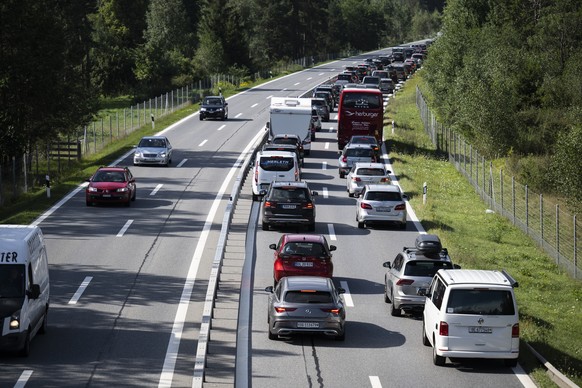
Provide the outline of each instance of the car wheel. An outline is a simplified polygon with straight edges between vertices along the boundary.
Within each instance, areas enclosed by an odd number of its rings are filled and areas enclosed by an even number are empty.
[[[512,368],[517,366],[517,362],[518,362],[517,358],[515,359],[505,359],[504,362],[505,366],[510,367]]]
[[[429,340],[426,335],[425,326],[424,320],[423,319],[422,326],[422,341],[423,345],[428,346],[430,346],[431,345]]]
[[[405,221],[403,224],[402,222],[399,226],[401,230],[406,230],[407,224]]]
[[[254,201],[258,201],[259,199],[258,195],[257,195],[253,193],[252,196],[252,200]]]
[[[339,172],[339,178],[345,178],[345,174],[341,172]]]
[[[127,207],[130,207],[131,201],[131,197],[129,198],[128,199],[124,205]]]
[[[199,118],[199,120],[202,121],[204,120],[203,114],[202,116],[200,113]]]
[[[92,206],[93,203],[90,201],[86,201],[86,206],[89,206],[87,207]]]
[[[24,357],[28,357],[30,354],[30,343],[31,339],[30,334],[30,328],[29,328],[26,335],[23,346],[22,347],[19,352],[20,356]]]
[[[385,303],[390,303],[391,301],[389,297],[388,296],[386,283],[385,282],[384,293],[384,299]]]
[[[337,341],[344,341],[345,339],[345,327],[344,330],[341,335],[336,336],[335,339]]]
[[[437,354],[436,347],[436,343],[435,341],[435,346],[433,346],[433,361],[434,365],[439,366],[444,366],[446,361],[446,357],[440,356]]]
[[[136,190],[134,190],[131,198],[131,201],[135,201],[136,199]]]
[[[311,155],[310,154],[310,150],[306,150],[305,152],[304,150],[304,154],[307,156]]]
[[[348,192],[348,196],[350,197],[354,197],[354,193],[349,192],[349,189]]]
[[[46,334],[47,330],[48,320],[48,307],[47,307],[43,318],[43,322],[38,332],[40,333],[38,334]]]
[[[313,133],[311,136],[311,140],[314,141],[316,140],[316,137]]]
[[[393,316],[397,317],[401,316],[401,310],[400,308],[396,308],[394,301],[393,294],[392,295],[392,302],[390,310],[391,316]]]
[[[269,230],[269,224],[263,221],[262,224],[262,230],[267,231]]]
[[[364,229],[365,227],[365,223],[363,222],[359,222],[358,220],[358,228],[360,229]]]
[[[268,339],[271,340],[278,340],[278,336],[277,334],[273,334],[270,330],[269,328],[268,331]]]

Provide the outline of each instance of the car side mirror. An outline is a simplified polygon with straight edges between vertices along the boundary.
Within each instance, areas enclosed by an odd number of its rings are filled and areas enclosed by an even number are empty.
[[[265,129],[266,130],[268,130],[270,127],[270,122],[266,122]]]
[[[405,200],[408,200],[409,199],[408,195],[404,194],[402,194],[402,198]]]
[[[383,267],[387,268],[391,268],[391,263],[392,262],[388,261],[383,263]]]
[[[387,175],[388,174],[392,174],[392,171],[390,170],[386,170]]]
[[[330,253],[332,251],[334,251],[338,248],[334,245],[330,245],[329,248]]]
[[[416,294],[419,296],[424,296],[430,298],[431,295],[428,293],[426,288],[419,288]]]
[[[270,244],[269,247],[270,249],[275,250],[276,250],[277,246],[276,248],[276,244]]]
[[[226,101],[224,105],[227,106],[228,106],[228,103]]]
[[[453,264],[453,268],[456,269],[461,269],[461,266],[457,264]]]
[[[338,295],[339,294],[343,294],[347,291],[343,288],[337,288]]]
[[[260,190],[259,193],[260,196],[265,196],[267,193],[267,191],[263,189],[264,190]]]
[[[39,284],[32,284],[31,289],[31,290],[27,292],[29,299],[38,299],[41,293]]]
[[[265,288],[265,291],[269,293],[273,293],[273,286],[269,286]]]

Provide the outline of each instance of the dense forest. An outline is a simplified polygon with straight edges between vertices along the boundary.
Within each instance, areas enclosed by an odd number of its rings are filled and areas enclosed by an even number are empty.
[[[539,192],[551,192],[568,197],[576,212],[582,209],[582,165],[579,160],[582,153],[582,2],[577,0],[448,0],[443,15],[442,34],[431,47],[425,75],[432,98],[432,104],[444,124],[460,132],[483,153],[491,157],[507,157],[513,173],[521,175],[523,181]]]
[[[144,98],[189,84],[211,74],[233,74],[242,76],[266,69],[281,61],[350,49],[367,50],[393,45],[412,38],[433,36],[438,30],[444,1],[411,0],[65,0],[3,0],[0,4],[0,164],[31,149],[36,144],[64,135],[88,122],[97,111],[99,99],[105,96],[128,95]]]

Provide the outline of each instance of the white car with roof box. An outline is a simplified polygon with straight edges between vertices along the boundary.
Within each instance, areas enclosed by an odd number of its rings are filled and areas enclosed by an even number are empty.
[[[423,313],[422,340],[424,345],[433,347],[433,364],[440,366],[444,365],[447,358],[476,358],[503,359],[507,366],[516,367],[519,351],[519,323],[518,308],[514,292],[517,283],[506,271],[454,269],[441,269],[436,273],[427,292],[419,289],[419,295],[425,295],[426,299]]]

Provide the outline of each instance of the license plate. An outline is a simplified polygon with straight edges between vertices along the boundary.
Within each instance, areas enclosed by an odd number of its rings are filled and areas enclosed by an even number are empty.
[[[492,328],[488,327],[469,327],[468,330],[469,333],[492,333]]]
[[[297,325],[298,328],[319,328],[319,323],[317,322],[298,322]]]
[[[285,205],[286,204],[282,205],[282,208],[285,209],[296,209],[296,205],[287,205],[289,204]]]
[[[109,194],[105,194],[101,196],[105,197],[103,198],[108,198],[112,196]]]
[[[313,267],[313,262],[296,262],[293,264],[297,267]]]
[[[393,209],[390,207],[378,207],[377,206],[376,211],[381,212],[389,212]]]

